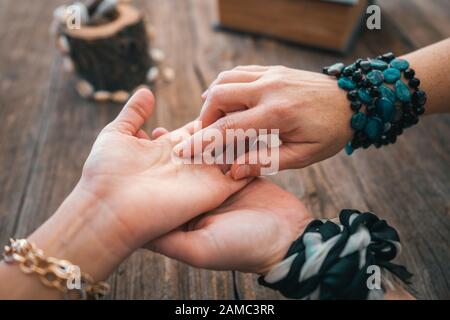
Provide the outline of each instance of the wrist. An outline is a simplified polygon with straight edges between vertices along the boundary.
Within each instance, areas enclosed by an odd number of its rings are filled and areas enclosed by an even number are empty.
[[[112,272],[132,251],[126,242],[122,240],[114,219],[115,215],[110,210],[100,199],[87,190],[79,183],[61,205],[53,216],[48,220],[29,237],[29,241],[35,243],[37,247],[43,250],[46,256],[52,256],[56,258],[68,260],[74,264],[79,266],[82,271],[92,276],[95,281],[105,280]]]
[[[283,234],[279,236],[283,238],[282,243],[284,243],[282,250],[279,250],[278,254],[272,256],[270,260],[263,266],[257,269],[254,273],[260,276],[264,276],[271,271],[274,267],[278,265],[287,258],[288,251],[295,242],[305,231],[307,227],[314,219],[312,218],[306,218],[301,221],[295,229],[290,232],[283,233]]]
[[[340,121],[338,124],[341,129],[341,133],[342,141],[344,145],[348,142],[353,138],[354,132],[351,127],[350,124],[353,113],[353,111],[349,103],[346,92],[337,87],[335,83],[336,90],[335,94],[336,100],[336,105],[340,112],[341,118],[340,116]],[[334,80],[329,79],[332,81]]]

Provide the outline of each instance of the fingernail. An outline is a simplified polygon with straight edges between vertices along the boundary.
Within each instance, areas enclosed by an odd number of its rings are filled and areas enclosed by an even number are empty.
[[[235,172],[234,177],[235,180],[239,180],[244,178],[250,175],[251,171],[250,168],[251,167],[247,165],[243,165],[239,167],[238,167]]]
[[[202,94],[201,97],[204,98],[206,97],[208,90],[207,88]]]

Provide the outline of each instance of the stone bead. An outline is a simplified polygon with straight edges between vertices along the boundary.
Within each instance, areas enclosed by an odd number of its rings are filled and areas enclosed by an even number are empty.
[[[121,90],[114,92],[111,95],[111,100],[116,103],[124,103],[129,99],[130,95],[127,91]]]
[[[367,78],[363,79],[361,82],[361,86],[365,88],[367,88],[371,87],[372,84],[371,83]]]
[[[384,69],[388,68],[388,64],[385,61],[376,59],[371,59],[373,60],[370,60],[371,67],[374,69],[380,70],[384,70]]]
[[[347,98],[351,101],[356,101],[358,98],[358,92],[356,90],[352,90],[347,93]]]
[[[372,84],[377,86],[382,84],[384,80],[383,74],[381,71],[377,70],[373,70],[366,75],[366,77]]]
[[[356,85],[354,81],[347,77],[341,77],[338,81],[338,86],[343,89],[346,90],[351,90],[355,89]]]
[[[410,112],[413,108],[413,107],[412,103],[408,102],[402,104],[402,109],[406,112]]]
[[[410,79],[414,78],[415,74],[415,71],[412,69],[408,69],[404,71],[404,74],[405,78],[409,80]]]
[[[96,91],[93,96],[93,99],[98,102],[105,102],[111,99],[111,94],[110,92],[101,90],[102,91]]]
[[[170,82],[174,80],[175,78],[175,73],[174,69],[173,69],[169,67],[165,67],[162,72],[163,78],[166,82]]]
[[[354,111],[358,111],[361,107],[361,102],[357,101],[352,101],[351,104],[351,109]]]
[[[147,71],[146,78],[147,82],[152,82],[156,81],[159,75],[159,68],[155,66],[148,69],[150,70]]]
[[[61,53],[65,54],[69,54],[70,52],[70,45],[68,40],[66,36],[59,36],[57,40],[57,46]]]
[[[384,130],[383,130],[385,134],[387,132],[391,129],[392,125],[390,122],[386,122],[385,124],[384,122]]]
[[[366,111],[367,115],[374,115],[374,114],[376,110],[376,106],[372,103],[373,104],[366,105]]]
[[[390,64],[391,66],[392,67],[397,69],[401,71],[407,70],[409,67],[409,62],[403,59],[395,58],[397,59],[392,60]]]
[[[372,69],[371,64],[369,61],[361,61],[360,63],[360,67],[363,72],[366,73],[370,71]]]
[[[382,97],[383,98],[378,98],[375,103],[377,115],[378,114],[384,122],[388,122],[392,121],[393,118],[395,113],[395,109],[394,105],[389,99]]]
[[[395,55],[391,52],[387,52],[389,53],[386,53],[382,55],[382,59],[385,61],[390,62],[394,59],[395,59]]]
[[[379,139],[383,132],[384,126],[382,122],[379,118],[375,117],[370,117],[367,119],[367,123],[365,127],[365,132],[369,139],[374,140],[375,140]]]
[[[360,70],[356,70],[353,74],[352,76],[352,80],[356,82],[358,82],[362,80],[362,72]]]
[[[401,73],[398,69],[394,68],[389,68],[385,70],[384,69],[383,76],[384,74],[384,79],[386,82],[391,84],[394,83],[401,78]]]
[[[398,122],[402,119],[403,115],[403,112],[401,108],[395,108],[394,122]]]
[[[351,144],[352,143],[347,143],[345,146],[345,151],[347,155],[351,155],[352,154],[354,150]]]
[[[408,81],[408,85],[412,88],[414,89],[419,87],[420,85],[420,80],[417,78],[413,78]]]
[[[397,137],[394,135],[392,135],[388,137],[388,141],[392,144],[394,144],[396,141]]]
[[[394,105],[396,101],[396,96],[394,91],[388,87],[387,87],[383,85],[379,87],[381,94],[381,96],[386,98],[390,100]]]
[[[86,98],[90,98],[92,97],[94,93],[94,89],[92,85],[88,82],[84,80],[79,80],[76,86],[77,93],[78,92],[82,97]]]
[[[64,58],[63,56],[63,69],[67,72],[73,72],[75,70],[75,66],[72,60],[69,56],[65,56]]]
[[[158,63],[158,64],[163,62],[165,60],[165,56],[164,51],[158,48],[152,48],[150,52],[151,57],[154,62]]]
[[[367,121],[367,117],[364,113],[360,112],[358,112],[354,114],[351,119],[351,127],[356,130],[360,130],[364,129],[365,126]]]
[[[342,72],[343,75],[347,77],[351,76],[355,70],[354,66],[352,65],[348,65],[350,66],[345,67]]]
[[[426,93],[425,92],[421,90],[416,90],[412,95],[412,101],[414,105],[418,106],[422,106],[426,103],[427,99]]]
[[[374,97],[379,97],[381,93],[379,87],[377,86],[373,86],[369,88],[368,89],[368,90],[371,96]]]
[[[407,85],[400,80],[398,80],[395,84],[395,92],[398,99],[402,102],[409,102],[411,99],[411,94],[410,90]]]
[[[354,140],[356,140],[361,142],[367,140],[367,137],[365,135],[363,131],[359,131],[355,133],[353,141]]]
[[[421,106],[417,108],[416,111],[417,115],[421,115],[425,113],[425,108],[422,106]]]
[[[373,99],[372,98],[367,89],[361,88],[358,90],[358,94],[360,99],[363,103],[367,105],[371,104]]]
[[[329,75],[336,76],[340,75],[342,71],[344,68],[344,64],[342,63],[337,63],[332,65],[327,68],[327,74]]]

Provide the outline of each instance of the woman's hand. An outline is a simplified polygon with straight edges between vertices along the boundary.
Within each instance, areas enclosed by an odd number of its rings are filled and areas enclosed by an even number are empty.
[[[296,197],[272,183],[264,179],[256,179],[238,193],[229,198],[222,206],[188,223],[185,228],[181,228],[161,237],[149,244],[148,248],[172,258],[176,259],[197,267],[218,270],[236,270],[261,274],[265,274],[274,265],[282,260],[292,242],[297,239],[312,218],[309,212]]]
[[[116,237],[120,236],[129,246],[136,248],[150,240],[171,230],[202,213],[215,208],[232,194],[245,186],[246,182],[238,183],[229,177],[224,175],[218,166],[199,164],[184,164],[173,157],[172,147],[181,139],[182,133],[189,136],[188,129],[183,128],[154,141],[150,140],[141,127],[153,111],[154,98],[149,90],[140,90],[131,99],[116,119],[100,133],[85,164],[80,183],[85,190],[95,195],[104,206],[108,208],[112,215],[105,220],[117,222]]]
[[[322,74],[292,69],[281,66],[268,67],[258,66],[242,66],[229,71],[222,72],[203,95],[205,101],[199,117],[204,129],[198,132],[189,140],[179,145],[174,149],[181,154],[184,147],[193,150],[193,139],[201,139],[206,130],[212,129],[221,131],[225,137],[225,129],[279,129],[279,138],[283,143],[279,150],[280,157],[279,162],[280,169],[301,168],[332,156],[341,150],[351,138],[350,119],[352,113],[344,91],[338,88],[336,81],[330,77]],[[236,179],[260,175],[260,164],[240,164],[236,161],[231,170],[232,176]]]
[[[216,208],[232,194],[238,191],[246,185],[247,181],[235,181],[230,176],[224,175],[218,165],[184,164],[173,157],[172,149],[182,135],[188,135],[191,128],[185,126],[152,142],[141,127],[152,113],[154,102],[153,96],[149,90],[139,90],[130,100],[115,120],[101,131],[84,166],[81,179],[73,191],[65,200],[55,214],[33,233],[29,238],[45,255],[68,260],[80,267],[82,272],[90,274],[96,281],[105,279],[122,261],[137,248],[189,221],[200,214]],[[32,298],[59,297],[56,290],[45,289],[39,280],[22,274],[18,267],[0,262],[0,281],[4,284],[0,290],[0,297]]]

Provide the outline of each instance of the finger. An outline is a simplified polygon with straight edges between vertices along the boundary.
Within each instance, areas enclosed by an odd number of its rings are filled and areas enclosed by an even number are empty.
[[[159,128],[155,128],[152,132],[152,139],[157,139],[162,136],[168,133],[169,131],[166,129],[162,127],[157,127]]]
[[[264,72],[268,70],[269,68],[268,66],[254,65],[248,65],[246,66],[238,66],[233,69],[233,70],[240,71],[257,72]]]
[[[207,126],[211,124],[228,113],[247,109],[253,106],[257,98],[256,86],[255,86],[250,83],[228,83],[224,84],[219,84],[211,88],[203,105],[198,119],[201,121],[203,126]]]
[[[206,267],[207,256],[211,254],[211,240],[207,232],[203,229],[198,229],[200,230],[188,231],[188,232],[177,230],[171,232],[161,237],[154,240],[146,246],[146,248],[169,257],[196,267],[202,268]]]
[[[257,135],[257,129],[269,128],[273,127],[271,123],[272,118],[266,116],[266,109],[262,107],[260,108],[255,108],[229,115],[220,119],[204,129],[198,131],[189,138],[181,142],[174,147],[174,151],[178,156],[189,157],[198,154],[203,151],[211,143],[215,144],[209,147],[215,148],[233,142],[233,139],[242,140],[243,137],[227,136],[227,132],[234,133],[230,130],[243,129],[247,135]],[[246,131],[249,129],[255,129],[253,130]]]
[[[269,153],[265,152],[261,154],[261,150],[252,150],[236,160],[231,167],[230,172],[231,176],[236,180],[245,179],[249,177],[256,177],[262,175],[270,175],[286,169],[301,168],[305,167],[313,163],[313,155],[318,146],[314,143],[287,143],[282,145],[277,149],[271,149]]]
[[[117,130],[125,134],[131,135],[135,135],[139,130],[144,123],[149,117],[153,111],[154,103],[154,97],[150,90],[146,89],[139,89],[128,101],[125,106],[113,122],[109,126],[108,124],[109,129]]]
[[[148,134],[142,129],[139,129],[137,133],[136,132],[135,136],[140,139],[150,140],[150,138]]]
[[[236,83],[245,83],[252,82],[258,80],[262,76],[262,72],[254,72],[234,70],[226,71],[219,74],[217,78],[213,81],[205,92],[203,92],[202,97],[205,100],[211,88],[219,84]]]

